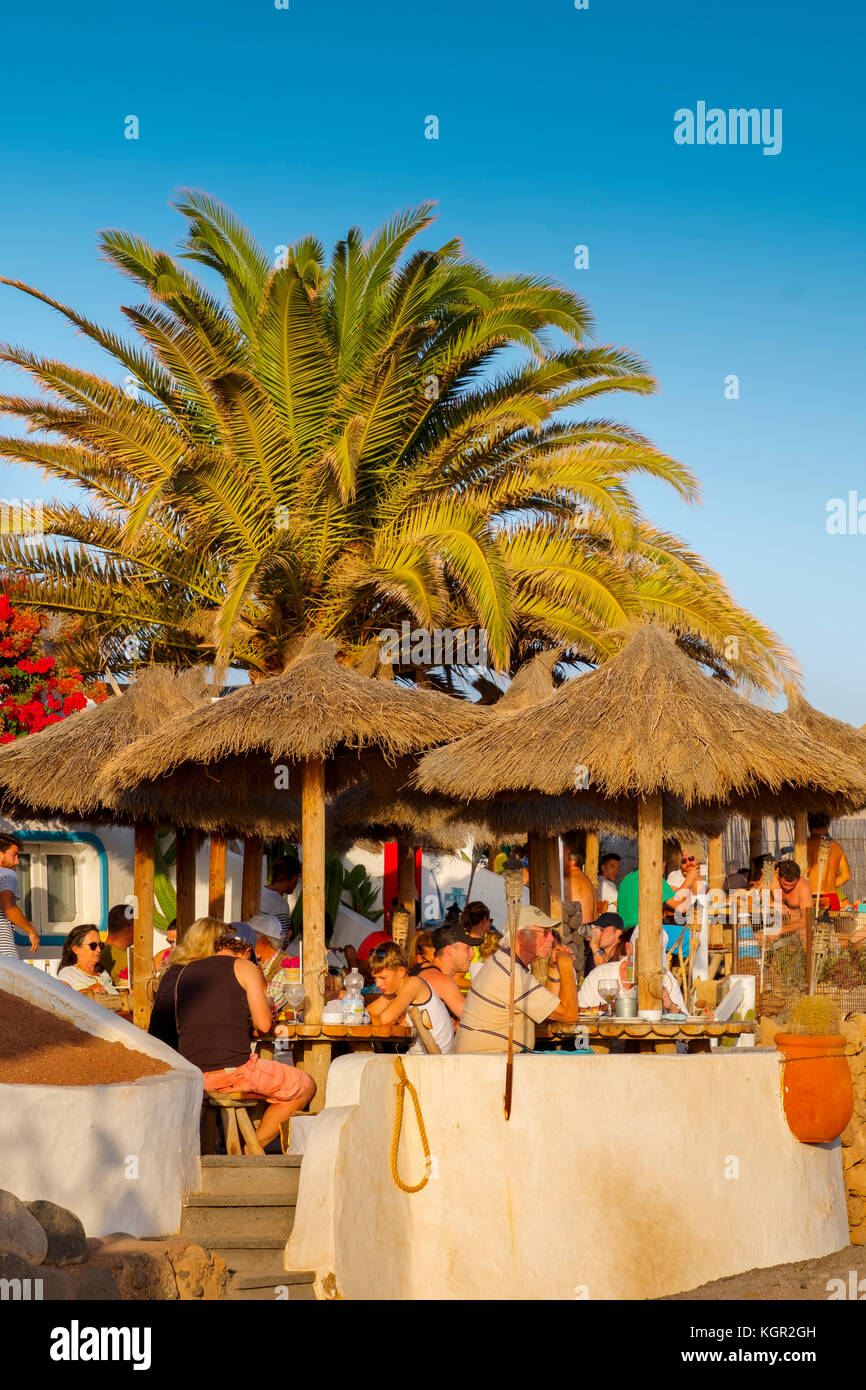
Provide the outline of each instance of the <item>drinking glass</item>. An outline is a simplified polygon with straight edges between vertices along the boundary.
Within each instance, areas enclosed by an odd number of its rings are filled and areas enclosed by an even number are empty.
[[[598,988],[599,995],[606,1001],[606,1015],[612,1017],[614,1013],[613,1002],[619,994],[620,990],[619,982],[614,978],[604,980],[599,983]]]

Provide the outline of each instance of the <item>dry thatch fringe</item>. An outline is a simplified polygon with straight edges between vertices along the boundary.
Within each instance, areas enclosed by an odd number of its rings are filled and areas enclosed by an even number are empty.
[[[789,690],[787,710],[783,713],[798,729],[836,750],[839,756],[853,760],[866,769],[866,737],[863,730],[859,730],[849,723],[834,718],[813,707],[797,691]]]
[[[773,807],[840,810],[866,805],[866,771],[840,763],[834,751],[792,725],[788,717],[754,706],[718,680],[708,678],[676,645],[673,637],[652,623],[639,628],[623,650],[597,670],[568,681],[552,696],[524,711],[499,716],[483,729],[422,757],[415,782],[420,789],[469,800],[524,791],[556,796],[569,793],[582,780],[595,800],[644,797],[660,791],[678,796],[686,808],[703,803],[733,809],[758,810],[769,803]]]
[[[137,739],[152,733],[177,715],[182,721],[210,702],[210,692],[201,669],[192,669],[179,675],[162,666],[143,669],[123,693],[73,715],[35,735],[24,736],[0,751],[0,808],[4,815],[28,819],[59,815],[79,820],[114,821],[118,818],[97,784],[103,766]]]
[[[593,798],[553,797],[516,798],[502,795],[494,799],[463,802],[436,794],[422,793],[409,784],[380,792],[370,784],[360,783],[344,791],[331,804],[335,822],[349,831],[363,827],[390,825],[394,832],[389,838],[404,839],[432,848],[436,836],[439,844],[464,844],[470,838],[479,843],[521,838],[531,833],[558,836],[577,829],[591,829],[614,835],[633,836],[637,828],[637,804],[626,800],[604,802]],[[699,808],[686,809],[675,797],[664,797],[664,825],[673,834],[695,833],[702,836],[721,834],[727,815]]]

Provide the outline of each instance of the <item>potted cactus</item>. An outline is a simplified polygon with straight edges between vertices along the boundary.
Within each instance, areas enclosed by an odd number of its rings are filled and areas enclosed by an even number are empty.
[[[853,1112],[854,1097],[851,1075],[844,1053],[845,1039],[841,1034],[839,1011],[833,1000],[822,996],[807,995],[799,999],[793,1008],[786,1031],[776,1035],[776,1044],[785,1056],[783,1071],[783,1104],[788,1125],[798,1139],[806,1143],[820,1143],[834,1141],[847,1126]]]

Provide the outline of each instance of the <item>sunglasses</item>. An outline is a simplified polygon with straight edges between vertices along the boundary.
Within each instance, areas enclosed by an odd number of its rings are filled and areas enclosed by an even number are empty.
[[[374,948],[370,951],[368,959],[382,961],[386,959],[393,947],[381,945]]]
[[[92,951],[99,951],[101,948],[101,943],[83,943]]]

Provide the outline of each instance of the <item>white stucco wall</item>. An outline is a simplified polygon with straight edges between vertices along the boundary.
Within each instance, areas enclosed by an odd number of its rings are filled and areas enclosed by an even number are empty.
[[[829,1253],[849,1243],[839,1145],[802,1146],[788,1130],[781,1105],[780,1055],[774,1050],[731,1051],[695,1056],[537,1054],[516,1059],[512,1120],[503,1119],[504,1057],[406,1057],[406,1071],[417,1088],[435,1166],[433,1178],[419,1194],[405,1194],[393,1183],[388,1166],[397,1092],[393,1056],[357,1056],[336,1060],[329,1074],[328,1098],[306,1145],[294,1231],[285,1252],[287,1269],[315,1269],[320,1291],[350,1299],[644,1299],[682,1291],[733,1273]],[[399,1172],[408,1183],[417,1182],[424,1168],[411,1103],[407,1095]]]
[[[29,965],[0,957],[0,988],[72,1022],[82,1030],[167,1062],[171,1071],[125,1084],[83,1087],[0,1084],[0,1187],[25,1200],[50,1199],[76,1212],[91,1237],[122,1230],[136,1236],[170,1234],[179,1230],[182,1194],[200,1189],[199,1122],[202,1091],[202,1074],[170,1048]]]

